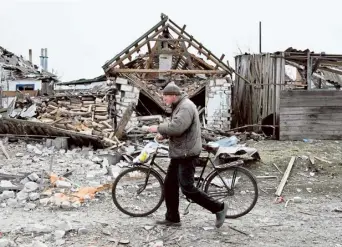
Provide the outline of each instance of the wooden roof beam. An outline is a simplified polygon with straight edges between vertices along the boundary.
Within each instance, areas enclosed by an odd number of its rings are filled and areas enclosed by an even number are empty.
[[[208,60],[210,60],[220,67],[222,69],[228,72],[228,73],[232,73],[233,72],[232,68],[229,67],[223,63],[210,52],[209,50],[205,49],[205,47],[202,47],[203,52],[202,52],[206,57],[207,55]],[[190,39],[190,42],[195,49],[199,50],[199,45],[194,42],[195,41],[194,38],[192,42]],[[183,35],[177,30],[173,26],[169,26],[169,28],[177,34],[179,35]]]
[[[120,58],[113,64],[108,67],[107,68],[105,71],[106,73],[110,71],[111,69],[112,68],[124,61],[124,60],[128,58],[128,56],[133,54],[133,53],[137,51],[142,47],[150,41],[146,40],[144,41],[127,54]],[[169,26],[167,24],[166,26],[160,29],[155,33],[150,37],[155,37],[159,34],[165,29]]]
[[[207,53],[210,51],[205,47],[192,36],[185,31],[182,34],[178,31],[182,29],[174,22],[170,19],[169,18],[169,22],[173,25],[169,25],[169,28],[179,35],[182,35],[182,37],[186,38],[184,35],[191,39],[192,45],[193,46],[194,46],[198,51],[201,46],[206,53]],[[211,54],[212,58],[209,60],[212,60],[216,65],[216,63],[220,63],[220,67],[229,72],[230,73],[234,72],[233,71],[233,69],[223,63],[222,64],[219,62],[219,58],[218,58],[213,54]],[[178,30],[175,30],[177,27]],[[203,54],[205,54],[204,51]]]
[[[115,68],[111,69],[112,74],[113,73],[124,73],[122,74],[129,73],[157,73],[176,74],[210,74],[214,75],[219,74],[227,74],[227,71],[217,70],[174,70],[176,69],[169,70],[149,69],[128,69]]]
[[[119,58],[135,46],[145,38],[149,36],[152,32],[159,29],[159,27],[164,26],[165,24],[168,20],[168,16],[164,15],[162,15],[162,20],[159,22],[144,34],[130,45],[123,50],[123,51],[118,54],[113,58],[107,62],[103,66],[103,68],[105,71],[109,69],[108,68],[113,62],[118,61],[118,57]]]

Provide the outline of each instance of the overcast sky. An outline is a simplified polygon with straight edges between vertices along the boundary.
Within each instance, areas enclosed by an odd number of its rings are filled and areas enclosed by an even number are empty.
[[[0,0],[0,46],[27,58],[29,48],[33,49],[34,63],[39,64],[40,48],[48,48],[49,62],[49,69],[57,70],[63,81],[96,77],[103,73],[102,66],[105,62],[121,51],[158,22],[162,13],[167,15],[180,26],[187,25],[186,30],[216,55],[226,54],[226,58],[233,64],[234,56],[242,52],[258,53],[258,24],[262,20],[263,44],[263,51],[273,52],[286,49],[291,46],[298,49],[304,49],[308,48],[317,52],[342,53],[342,23],[339,19],[342,4],[335,0],[320,1],[316,0],[307,1],[293,0],[199,0],[174,0],[170,1],[152,0],[99,0],[95,1],[81,0]]]

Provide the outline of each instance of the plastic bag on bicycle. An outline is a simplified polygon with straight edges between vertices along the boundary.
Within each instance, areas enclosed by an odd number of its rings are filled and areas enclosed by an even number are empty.
[[[133,163],[147,163],[152,153],[155,152],[158,146],[159,145],[155,142],[150,142],[145,145],[145,146],[137,157],[133,159]]]

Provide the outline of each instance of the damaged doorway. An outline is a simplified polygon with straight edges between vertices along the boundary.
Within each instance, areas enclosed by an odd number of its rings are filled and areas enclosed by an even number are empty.
[[[139,94],[139,98],[138,103],[136,109],[137,115],[140,116],[159,115],[164,115],[165,113],[164,109],[163,109],[157,104],[143,93],[142,92]]]

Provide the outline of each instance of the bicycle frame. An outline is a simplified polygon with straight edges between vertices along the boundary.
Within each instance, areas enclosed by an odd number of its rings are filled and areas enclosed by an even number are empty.
[[[224,186],[225,186],[229,193],[231,196],[234,192],[234,190],[228,186],[218,171],[222,170],[228,167],[232,167],[237,166],[243,163],[243,161],[236,161],[224,166],[215,166],[215,165],[212,158],[212,156],[216,154],[213,154],[209,152],[206,158],[205,163],[198,179],[196,186],[197,188],[201,188],[203,190],[206,183],[211,176],[215,173],[217,173]],[[155,163],[155,159],[158,158],[168,158],[168,155],[161,155],[157,153],[160,148],[168,151],[168,149],[166,148],[160,147],[158,146],[153,154],[150,162],[149,165],[142,164],[138,164],[150,168],[148,169],[153,169],[153,166],[157,167],[159,171],[165,175],[166,175],[166,171],[161,167],[157,164]],[[213,169],[204,179],[202,183],[201,181],[203,178],[204,173],[208,165],[209,162],[210,164]],[[234,172],[232,181],[232,185],[235,185],[236,173]],[[144,187],[146,186],[149,176],[149,174],[147,174],[145,186]]]

